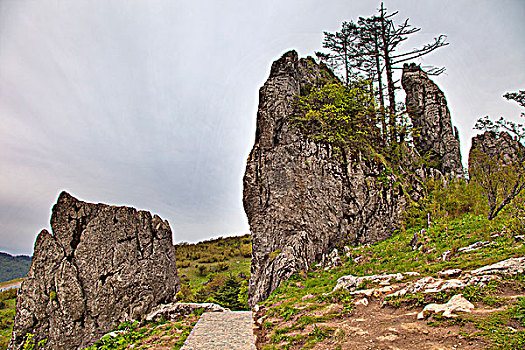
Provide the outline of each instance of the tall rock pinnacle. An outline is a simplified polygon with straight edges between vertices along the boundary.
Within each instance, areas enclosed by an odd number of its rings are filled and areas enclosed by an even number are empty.
[[[416,132],[414,143],[418,152],[429,161],[429,166],[435,168],[445,175],[450,176],[456,176],[463,173],[460,150],[459,138],[457,129],[452,127],[450,112],[447,105],[447,101],[443,93],[439,88],[420,67],[414,64],[405,64],[403,68],[402,85],[406,93],[406,106]]]
[[[341,149],[335,149],[327,143],[313,141],[302,134],[291,122],[294,100],[302,92],[307,92],[311,86],[319,86],[331,79],[336,79],[331,71],[318,65],[312,58],[300,59],[295,51],[289,51],[273,63],[269,78],[260,90],[255,144],[248,159],[244,180],[244,194],[243,201],[252,234],[252,271],[249,290],[249,305],[254,305],[266,299],[273,290],[294,273],[308,268],[342,242],[364,243],[377,241],[389,237],[396,227],[400,212],[405,204],[404,194],[394,185],[395,180],[390,174],[383,177],[384,181],[379,181],[380,175],[385,173],[382,165],[352,158]]]

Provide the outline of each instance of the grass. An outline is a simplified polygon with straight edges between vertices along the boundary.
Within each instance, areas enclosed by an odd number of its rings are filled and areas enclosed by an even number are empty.
[[[10,289],[0,293],[0,349],[7,349],[8,343],[12,336],[13,325],[15,314],[15,306],[17,289]]]
[[[157,322],[151,322],[140,325],[136,322],[132,323],[126,322],[120,325],[116,330],[116,336],[106,335],[99,340],[93,345],[85,349],[88,350],[129,349],[131,345],[133,349],[148,349],[153,347],[166,348],[177,350],[181,348],[203,311],[199,310],[192,314],[187,316],[181,317],[175,321],[168,322],[164,320]]]
[[[300,272],[281,284],[261,306],[272,320],[264,325],[264,331],[267,336],[264,349],[307,348],[323,340],[323,331],[318,325],[328,320],[336,320],[352,313],[355,297],[342,289],[330,294],[338,279],[345,275],[365,276],[366,275],[415,271],[421,273],[419,277],[436,276],[439,271],[455,268],[470,270],[506,259],[525,255],[525,245],[515,242],[514,235],[523,234],[523,229],[514,223],[509,213],[505,213],[490,221],[473,205],[464,203],[472,201],[472,195],[463,195],[456,204],[458,197],[448,194],[441,197],[444,202],[440,204],[436,198],[419,212],[410,209],[406,214],[405,225],[390,238],[378,243],[353,248],[347,258],[340,249],[344,265],[327,271],[313,267],[307,272]],[[431,325],[440,326],[461,325],[471,322],[479,331],[479,336],[488,339],[493,349],[517,349],[524,344],[523,325],[515,332],[506,327],[525,319],[525,302],[521,301],[517,304],[484,320],[472,321],[460,319],[448,320],[439,319],[439,315],[429,321]],[[508,305],[509,301],[499,296],[503,288],[525,291],[525,277],[519,275],[492,282],[483,288],[468,287],[460,291],[452,291],[430,295],[416,294],[391,299],[386,302],[392,306],[421,307],[431,302],[447,302],[453,295],[461,292],[471,302],[481,303],[487,307],[497,307]],[[342,305],[343,312],[325,313],[319,316],[306,315],[312,303],[317,310],[327,309],[332,304]],[[458,249],[480,241],[491,241],[490,245],[471,252],[459,252]],[[462,185],[451,185],[449,191],[473,191]],[[425,209],[433,213],[431,227],[426,227]],[[418,245],[415,249],[409,245],[414,233],[418,234]],[[445,208],[456,208],[457,204],[467,209],[450,214]],[[446,251],[450,251],[450,258],[445,261],[441,258]],[[311,294],[314,298],[301,298]],[[278,326],[285,323],[286,327]]]
[[[227,268],[221,272],[229,273],[236,276],[242,274],[249,277],[251,262],[251,243],[249,234],[243,236],[220,238],[215,239],[192,244],[184,243],[176,245],[176,258],[179,277],[184,276],[187,283],[192,289],[196,289],[202,286],[208,279],[208,275],[218,269],[219,266],[226,264]],[[205,266],[206,270],[205,274],[198,274],[198,266]]]
[[[247,309],[247,293],[251,262],[251,243],[249,234],[244,236],[220,238],[192,244],[180,244],[176,246],[176,256],[178,267],[178,273],[181,278],[181,292],[177,294],[177,300],[187,302],[215,302],[225,307],[237,310]],[[225,288],[226,281],[230,282],[231,289]],[[231,278],[236,279],[234,283]]]

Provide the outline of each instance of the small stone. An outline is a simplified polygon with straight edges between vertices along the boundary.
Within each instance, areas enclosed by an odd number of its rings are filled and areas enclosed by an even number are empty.
[[[315,296],[311,294],[306,294],[308,295],[304,295],[301,299],[303,301],[315,298]]]
[[[448,261],[450,258],[452,252],[449,250],[448,250],[444,252],[443,253],[441,256],[441,260],[444,261]]]
[[[366,306],[370,303],[369,302],[367,298],[361,298],[363,299],[359,299],[355,304],[355,305],[359,305]]]
[[[461,275],[462,271],[461,269],[457,268],[455,269],[451,269],[439,272],[438,271],[438,276],[443,277],[457,277]]]
[[[494,242],[484,241],[481,241],[474,243],[466,247],[459,248],[458,251],[458,252],[462,252],[462,253],[474,251],[482,248],[486,246],[494,244]]]
[[[429,314],[434,313],[439,313],[443,312],[443,317],[450,318],[458,317],[452,312],[465,312],[470,313],[474,309],[474,305],[464,298],[462,294],[458,294],[453,296],[446,304],[429,304],[417,315],[417,319],[421,320],[426,318]]]

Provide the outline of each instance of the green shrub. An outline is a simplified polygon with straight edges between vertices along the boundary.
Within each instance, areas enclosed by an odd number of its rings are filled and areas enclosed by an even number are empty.
[[[207,269],[208,268],[204,265],[196,265],[196,270],[198,275],[201,276],[202,276],[206,275]]]
[[[225,262],[220,262],[214,267],[214,271],[216,272],[220,272],[225,271],[229,269],[229,264]]]

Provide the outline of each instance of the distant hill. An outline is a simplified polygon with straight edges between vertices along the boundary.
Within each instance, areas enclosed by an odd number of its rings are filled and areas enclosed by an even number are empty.
[[[8,281],[14,279],[24,277],[26,276],[29,270],[31,262],[31,257],[26,255],[14,256],[6,253],[0,252],[0,282]]]

